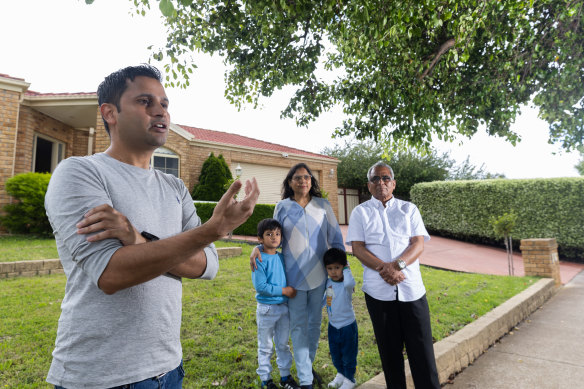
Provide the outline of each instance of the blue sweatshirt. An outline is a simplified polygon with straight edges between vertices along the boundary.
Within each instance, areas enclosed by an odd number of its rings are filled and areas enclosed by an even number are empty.
[[[343,271],[343,281],[339,282],[334,281],[329,278],[327,280],[324,298],[324,306],[326,306],[330,324],[334,327],[338,329],[342,328],[352,323],[356,320],[352,304],[352,296],[354,292],[355,281],[349,268],[345,268]]]
[[[268,254],[261,252],[262,262],[256,261],[257,269],[252,272],[252,280],[254,287],[257,291],[256,298],[259,303],[268,304],[280,304],[288,301],[287,297],[282,295],[282,288],[287,286],[286,277],[284,267],[284,259],[282,253]]]

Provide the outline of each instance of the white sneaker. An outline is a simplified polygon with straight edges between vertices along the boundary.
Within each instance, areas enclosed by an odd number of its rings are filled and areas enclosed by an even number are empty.
[[[328,385],[329,388],[339,388],[343,383],[345,379],[345,378],[342,374],[338,373],[337,374],[333,380]]]
[[[357,383],[353,382],[345,377],[343,382],[339,389],[354,389],[356,385],[356,384]]]

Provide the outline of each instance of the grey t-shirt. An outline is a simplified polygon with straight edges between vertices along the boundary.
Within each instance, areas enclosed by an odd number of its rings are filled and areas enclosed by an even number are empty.
[[[101,204],[108,204],[126,216],[138,231],[146,231],[163,239],[201,225],[191,197],[182,180],[156,170],[147,170],[123,163],[102,153],[87,157],[73,157],[61,162],[52,176],[45,199],[45,207],[56,238],[58,251],[67,279],[52,363],[47,378],[49,383],[70,388],[101,388],[121,385],[143,380],[173,369],[179,365],[182,357],[180,338],[182,286],[180,278],[167,274],[108,296],[98,288],[97,283],[114,252],[122,246],[120,240],[112,239],[92,243],[86,242],[86,236],[77,234],[75,226],[87,211]],[[202,278],[209,279],[214,277],[218,269],[218,258],[214,245],[205,248],[207,267]]]

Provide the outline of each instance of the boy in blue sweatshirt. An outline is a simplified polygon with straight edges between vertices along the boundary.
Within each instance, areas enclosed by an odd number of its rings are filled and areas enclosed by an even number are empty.
[[[280,246],[282,226],[276,219],[264,219],[258,223],[258,238],[260,245],[262,260],[257,262],[257,268],[252,274],[252,281],[256,291],[257,309],[256,313],[258,332],[258,367],[257,372],[262,382],[261,389],[278,389],[271,377],[272,366],[271,359],[273,352],[273,343],[275,346],[277,359],[276,360],[281,375],[280,387],[286,389],[301,389],[290,374],[292,363],[292,356],[289,345],[289,316],[287,300],[296,296],[296,289],[287,285],[283,255],[276,250]]]
[[[335,248],[331,248],[325,252],[323,259],[328,276],[324,298],[329,320],[328,331],[329,348],[333,364],[337,370],[337,375],[327,386],[331,388],[351,389],[355,387],[355,375],[357,363],[358,343],[358,329],[355,315],[352,304],[352,296],[354,292],[355,281],[349,268],[345,251]]]

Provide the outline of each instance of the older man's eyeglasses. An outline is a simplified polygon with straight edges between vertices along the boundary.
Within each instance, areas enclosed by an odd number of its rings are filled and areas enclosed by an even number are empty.
[[[293,176],[292,179],[293,180],[297,182],[308,181],[310,181],[312,176],[310,175],[295,175],[297,176]]]
[[[379,183],[381,179],[384,183],[387,183],[393,180],[393,178],[389,176],[373,176],[370,181],[375,184]]]

